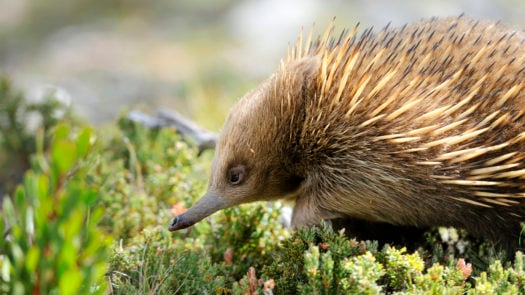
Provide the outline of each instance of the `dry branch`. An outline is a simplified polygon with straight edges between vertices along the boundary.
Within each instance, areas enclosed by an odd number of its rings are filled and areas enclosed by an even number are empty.
[[[151,116],[140,111],[135,110],[130,112],[127,117],[130,120],[141,124],[148,128],[157,128],[174,127],[178,133],[179,133],[186,139],[190,139],[197,144],[199,155],[205,150],[210,149],[214,149],[217,141],[217,134],[206,130],[190,120],[184,117],[176,111],[162,109],[157,112],[155,117]]]

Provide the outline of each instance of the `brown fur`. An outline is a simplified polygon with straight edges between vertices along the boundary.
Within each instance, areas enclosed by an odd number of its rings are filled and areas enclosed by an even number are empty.
[[[350,217],[367,221],[417,227],[450,226],[465,228],[474,235],[491,239],[513,249],[517,246],[520,223],[525,215],[525,56],[525,33],[496,23],[475,21],[462,16],[458,18],[436,19],[414,23],[400,28],[386,28],[377,34],[368,29],[359,37],[353,31],[333,40],[330,28],[324,36],[315,41],[299,41],[276,73],[254,90],[242,98],[232,110],[222,131],[213,164],[207,201],[196,206],[195,212],[182,217],[171,226],[173,230],[188,226],[219,209],[257,200],[271,200],[286,197],[296,199],[292,221],[295,226],[314,225],[325,219]],[[229,178],[233,167],[242,172],[240,184],[230,184]],[[209,209],[206,204],[215,196],[220,196],[222,202]]]

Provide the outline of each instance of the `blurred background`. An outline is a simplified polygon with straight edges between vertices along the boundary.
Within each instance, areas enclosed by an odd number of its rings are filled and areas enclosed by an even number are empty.
[[[396,25],[434,16],[454,16],[464,13],[472,17],[499,20],[525,29],[525,0],[491,1],[487,0],[381,1],[303,0],[102,0],[97,1],[89,0],[0,0],[0,75],[7,75],[33,99],[39,99],[43,92],[59,88],[59,97],[70,102],[78,115],[94,124],[114,121],[123,110],[137,108],[153,112],[160,107],[175,109],[207,128],[215,131],[219,129],[230,106],[244,93],[275,70],[288,45],[294,43],[302,27],[309,30],[314,22],[318,32],[322,32],[335,15],[338,29],[361,22],[361,29],[371,26],[380,29],[389,22]]]

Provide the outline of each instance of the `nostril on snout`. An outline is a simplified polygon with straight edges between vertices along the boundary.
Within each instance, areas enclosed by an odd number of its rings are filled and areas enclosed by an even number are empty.
[[[172,222],[170,223],[169,227],[169,231],[175,231],[186,228],[192,225],[193,225],[193,223],[188,221],[184,214],[183,214],[174,218]]]
[[[177,217],[174,218],[172,223],[171,224],[172,227],[176,225],[178,223],[179,219],[178,215]]]

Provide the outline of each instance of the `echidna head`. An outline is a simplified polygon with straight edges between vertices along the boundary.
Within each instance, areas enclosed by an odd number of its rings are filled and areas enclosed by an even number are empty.
[[[290,93],[289,89],[303,89],[299,87],[292,87],[288,83],[295,82],[289,74],[284,85],[282,76],[274,75],[265,82],[242,98],[233,108],[221,133],[217,146],[208,189],[202,198],[187,211],[175,218],[169,228],[173,231],[188,227],[219,210],[231,207],[239,204],[262,200],[270,200],[291,196],[297,192],[303,179],[296,171],[296,164],[290,156],[290,124],[287,118],[290,114],[284,116],[281,112],[283,108],[282,101],[290,101],[290,96],[298,93]],[[305,79],[301,72],[295,72],[300,75],[299,80]]]

